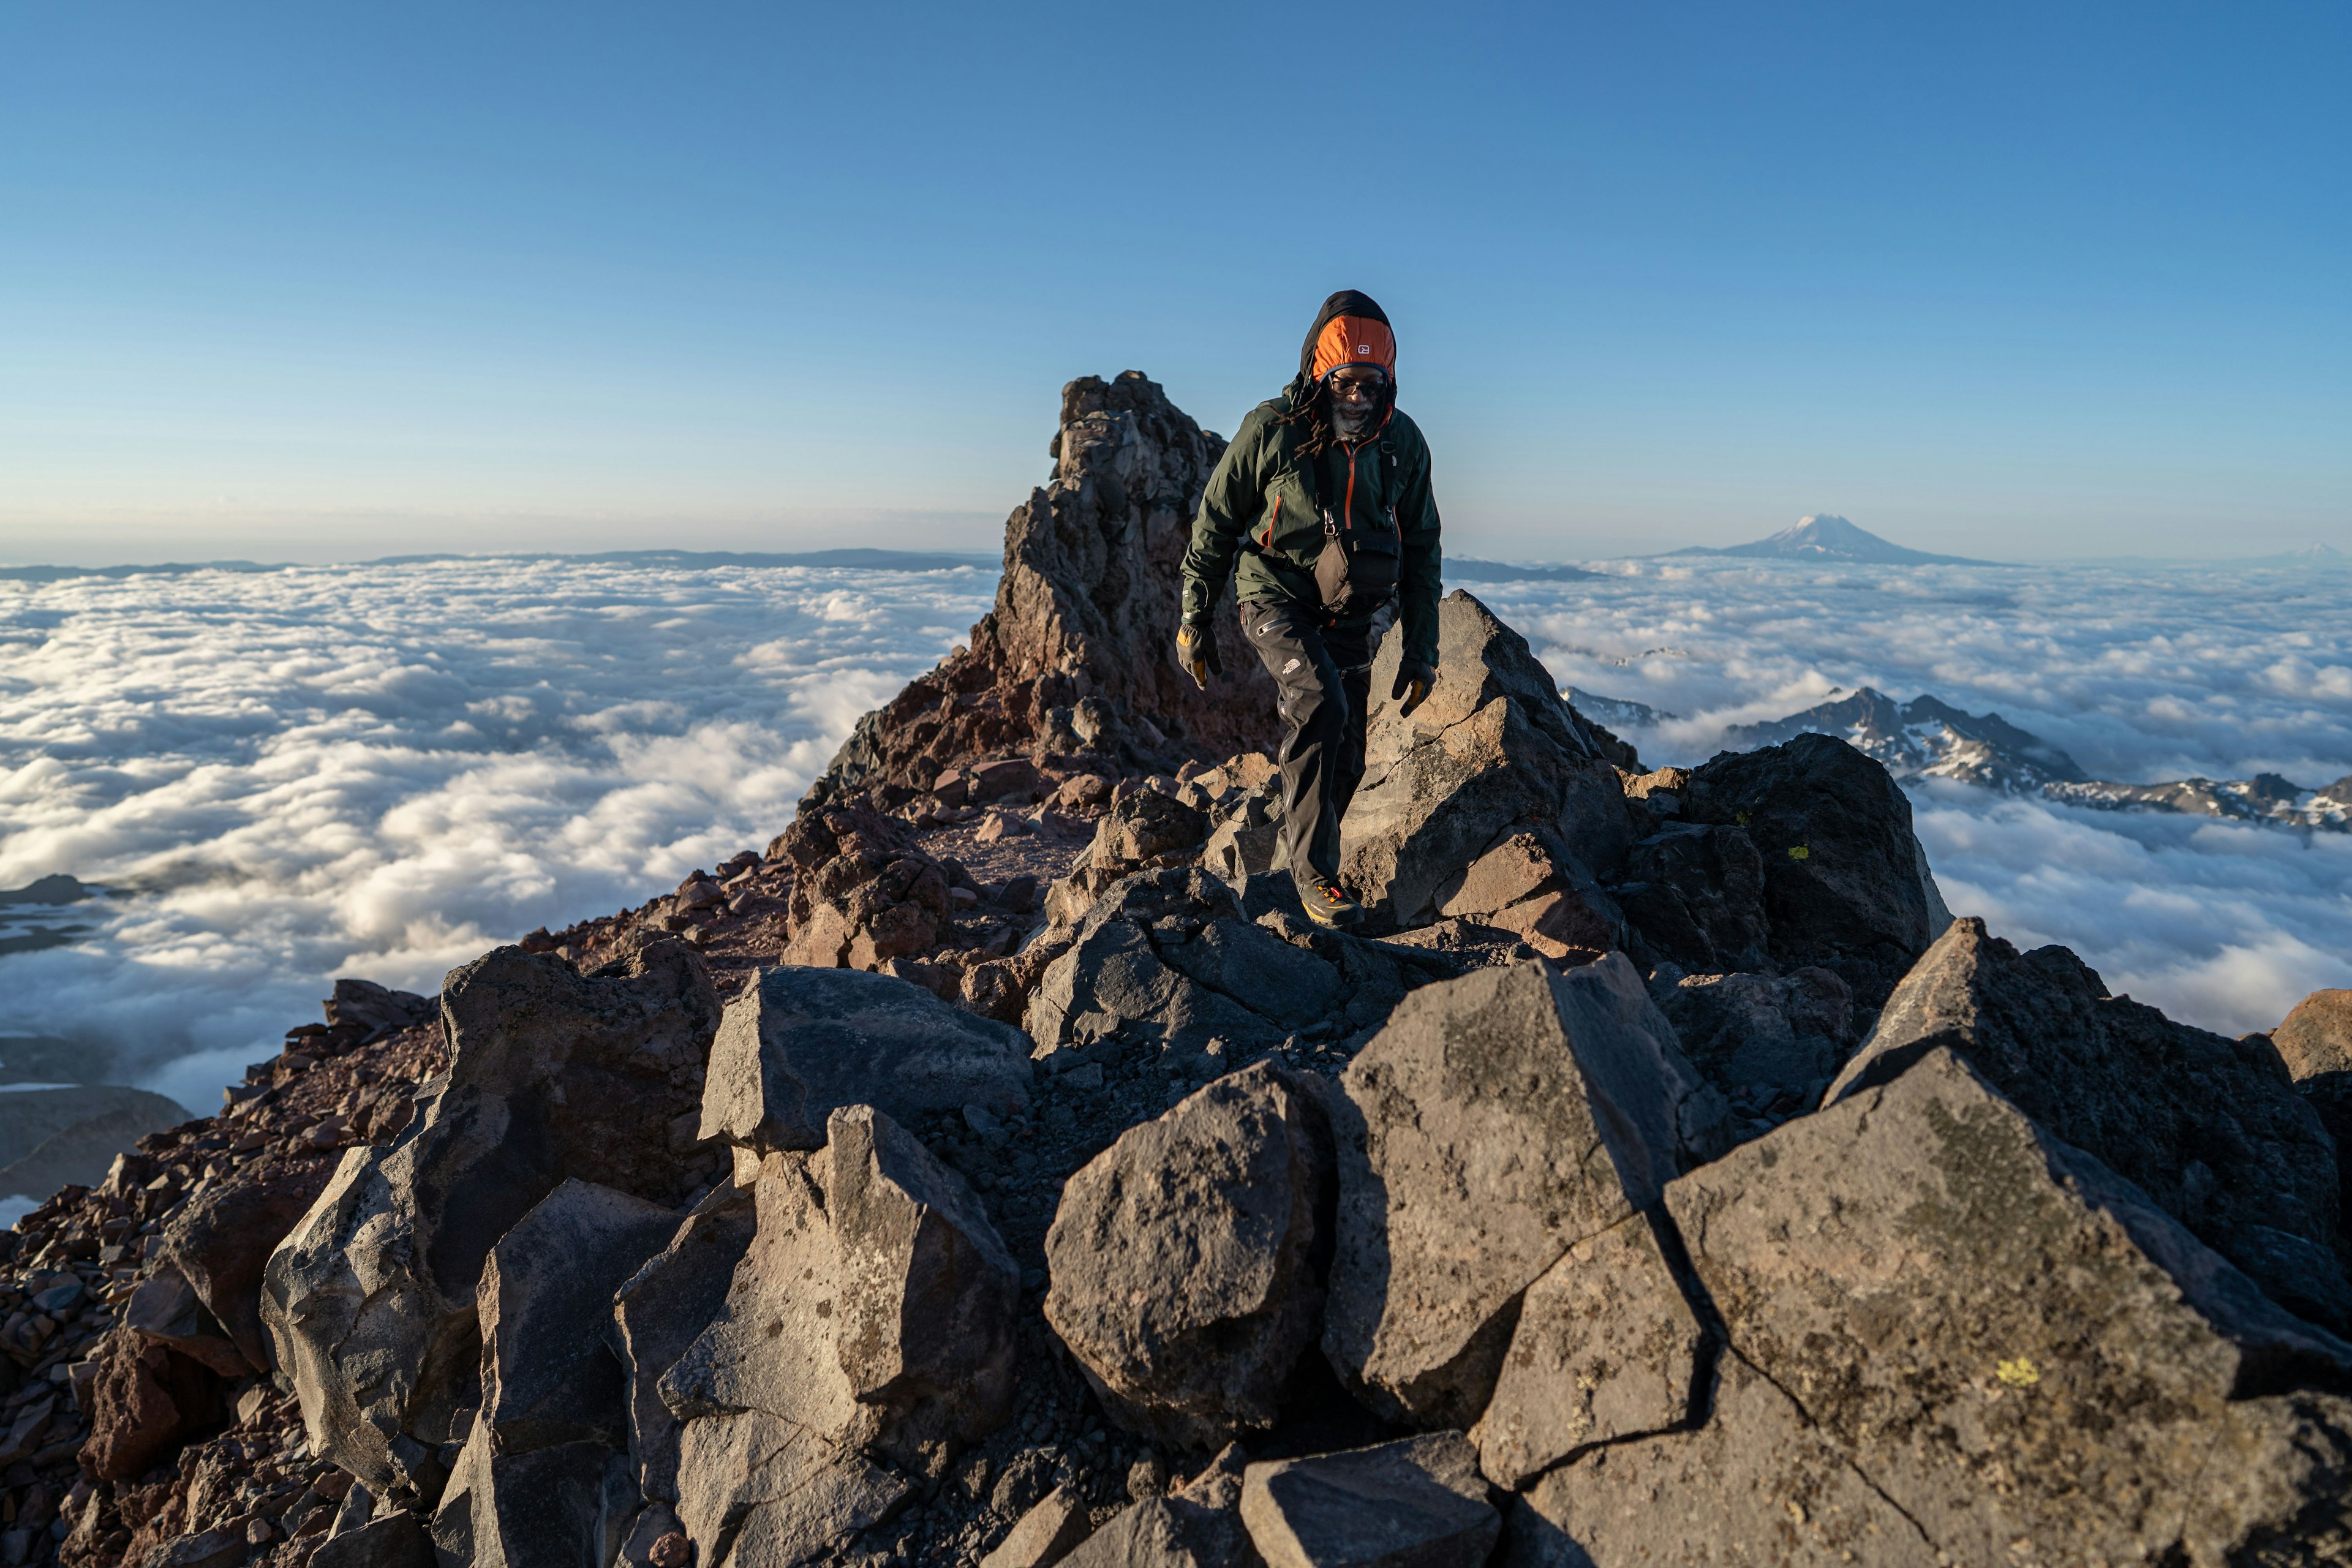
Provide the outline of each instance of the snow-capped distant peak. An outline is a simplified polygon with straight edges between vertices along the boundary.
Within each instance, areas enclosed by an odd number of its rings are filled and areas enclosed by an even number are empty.
[[[1971,559],[1929,553],[1901,546],[1861,528],[1841,515],[1821,513],[1805,516],[1797,524],[1766,539],[1740,546],[1722,548],[1694,547],[1671,553],[1882,564],[1993,564]]]

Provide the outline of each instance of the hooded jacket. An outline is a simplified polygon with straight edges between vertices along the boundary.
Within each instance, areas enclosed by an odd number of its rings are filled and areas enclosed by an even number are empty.
[[[1429,448],[1416,425],[1394,405],[1393,345],[1383,312],[1366,295],[1346,289],[1327,300],[1302,347],[1299,376],[1281,394],[1247,415],[1206,485],[1183,564],[1183,619],[1206,620],[1230,574],[1243,603],[1281,602],[1320,607],[1314,565],[1324,546],[1323,509],[1347,510],[1356,528],[1395,528],[1400,554],[1397,597],[1406,657],[1434,667],[1442,569],[1439,519],[1431,487]],[[1387,405],[1374,430],[1353,445],[1336,442],[1322,455],[1303,456],[1307,429],[1275,420],[1317,392],[1319,374],[1350,362],[1376,363],[1390,372]],[[1341,318],[1379,323],[1383,331],[1329,332],[1326,329]]]

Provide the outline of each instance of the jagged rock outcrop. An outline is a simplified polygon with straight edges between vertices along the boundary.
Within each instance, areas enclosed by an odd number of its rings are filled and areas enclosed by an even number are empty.
[[[866,1103],[908,1123],[927,1111],[977,1105],[994,1116],[1012,1116],[1027,1110],[1032,1070],[1025,1039],[1013,1028],[953,1007],[905,981],[853,971],[785,966],[761,971],[725,1012],[711,1047],[698,1133],[756,1153],[820,1148],[830,1114],[845,1106]]]
[[[1372,917],[1391,927],[1422,924],[1437,918],[1442,889],[1469,865],[1521,829],[1549,830],[1582,866],[1585,879],[1614,870],[1634,836],[1615,769],[1521,637],[1465,591],[1456,590],[1440,602],[1438,679],[1430,695],[1408,719],[1390,696],[1403,646],[1401,627],[1384,636],[1373,664],[1365,775],[1343,823],[1342,879],[1363,898]]]
[[[1337,1245],[1322,1344],[1332,1366],[1378,1410],[1417,1425],[1469,1426],[1487,1405],[1528,1288],[1572,1247],[1654,1204],[1665,1183],[1715,1149],[1721,1135],[1722,1100],[1685,1062],[1628,962],[1615,955],[1561,975],[1536,963],[1488,971],[1414,993],[1343,1074],[1332,1110],[1339,1174]]]
[[[2151,1007],[2109,994],[2096,974],[2063,947],[2021,953],[1970,919],[1956,921],[1895,990],[1874,1032],[1829,1092],[1834,1100],[1887,1081],[1936,1049],[1951,1049],[2043,1128],[2103,1161],[2291,1309],[2333,1328],[2345,1325],[2352,1300],[2338,1258],[2340,1187],[2336,1151],[2316,1115],[2294,1090],[2273,1048],[2258,1036],[2239,1042],[2171,1022]]]
[[[1300,1355],[1317,1338],[1329,1247],[1333,1174],[1329,1129],[1318,1083],[1262,1063],[1214,1081],[1157,1119],[1130,1130],[1068,1180],[1045,1247],[1053,1285],[1045,1305],[1046,1320],[1082,1366],[1112,1415],[1131,1428],[1186,1447],[1213,1448],[1246,1429],[1273,1426]]]
[[[2286,1543],[2352,1540],[2352,1403],[2311,1387],[2341,1385],[2352,1348],[2273,1306],[2247,1279],[2100,1163],[2041,1129],[1947,1047],[1936,1047],[1902,1070],[1667,1185],[1665,1203],[1728,1338],[1727,1354],[1767,1377],[1910,1527],[1878,1517],[1895,1561],[1916,1536],[1948,1562],[2318,1561]],[[1681,1542],[1786,1530],[1780,1499],[1692,1488],[1689,1500],[1724,1511],[1660,1505],[1655,1478],[1627,1467],[1651,1490],[1648,1536],[1605,1555],[1580,1542],[1595,1563],[1688,1557]],[[1721,1436],[1659,1439],[1662,1455],[1709,1441],[1748,1452],[1789,1436],[1783,1418],[1748,1433],[1719,1400],[1707,1426]],[[1603,1512],[1615,1448],[1601,1468],[1562,1471],[1556,1498],[1573,1512]],[[1842,1488],[1852,1519],[1874,1512]]]
[[[479,1397],[476,1286],[491,1249],[530,1208],[569,1177],[673,1205],[698,1169],[683,1158],[698,1110],[702,1065],[719,1014],[707,970],[686,944],[660,939],[639,950],[622,974],[583,978],[560,960],[503,948],[451,973],[443,995],[452,1065],[409,1131],[387,1150],[354,1150],[267,1265],[262,1310],[279,1367],[292,1379],[314,1447],[379,1490],[398,1485],[429,1497],[439,1480],[437,1447],[465,1438],[464,1418]]]
[[[1764,863],[1745,827],[1674,821],[1634,845],[1628,855],[1615,896],[1640,935],[1645,956],[1689,971],[1716,973],[1760,970],[1770,966],[1770,931],[1764,902]]]
[[[1276,728],[1274,684],[1234,633],[1230,595],[1219,612],[1227,674],[1202,692],[1176,669],[1171,653],[1178,620],[1180,565],[1203,487],[1224,445],[1171,404],[1158,384],[1131,370],[1108,382],[1083,376],[1064,387],[1053,480],[1013,512],[1006,526],[1004,563],[994,607],[973,629],[971,644],[864,719],[810,795],[823,804],[859,792],[891,806],[931,790],[940,774],[982,759],[1104,756],[1127,766],[1172,768],[1186,755],[1206,760],[1263,746]]]

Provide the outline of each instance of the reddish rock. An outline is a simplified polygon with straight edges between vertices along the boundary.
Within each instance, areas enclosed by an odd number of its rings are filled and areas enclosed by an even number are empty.
[[[202,1430],[224,1422],[223,1379],[200,1363],[168,1347],[144,1342],[135,1333],[115,1332],[106,1337],[92,1387],[91,1434],[79,1453],[82,1465],[100,1480],[118,1480],[139,1475]]]

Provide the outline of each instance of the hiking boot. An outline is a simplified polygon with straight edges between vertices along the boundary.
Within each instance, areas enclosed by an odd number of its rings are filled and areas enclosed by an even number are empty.
[[[1301,903],[1308,918],[1318,925],[1333,929],[1351,927],[1359,923],[1363,916],[1360,905],[1342,888],[1317,878],[1301,890]]]

